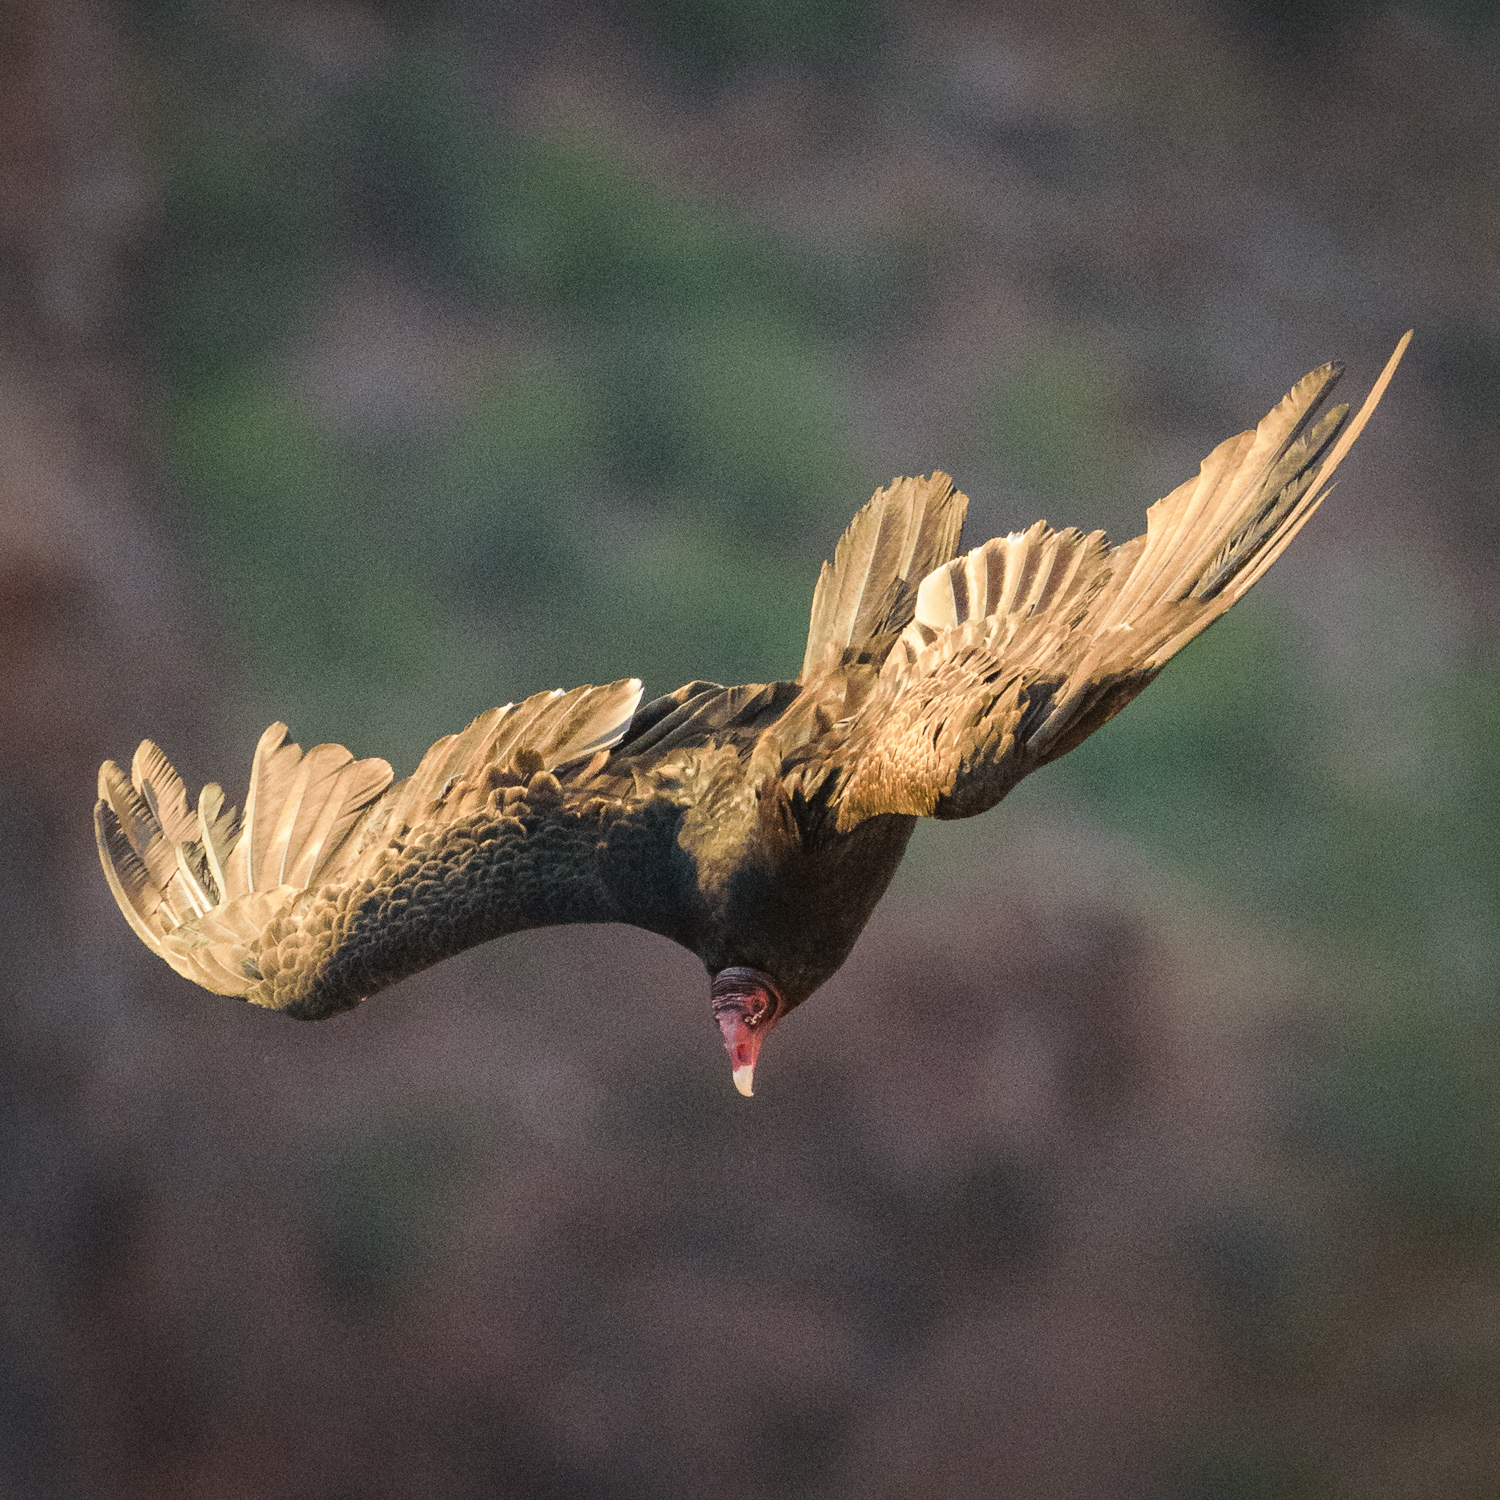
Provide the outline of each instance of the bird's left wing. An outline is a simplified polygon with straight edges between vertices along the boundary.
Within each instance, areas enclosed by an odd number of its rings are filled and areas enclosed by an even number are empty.
[[[1199,474],[1149,509],[1147,533],[1113,548],[1101,532],[1054,531],[1045,524],[988,543],[934,571],[922,581],[913,619],[855,713],[835,726],[823,744],[808,746],[840,830],[882,813],[955,818],[982,812],[1000,800],[1023,776],[1078,744],[1131,700],[1175,653],[1226,611],[1279,557],[1327,493],[1331,478],[1376,406],[1410,338],[1405,335],[1355,419],[1341,406],[1314,420],[1341,370],[1327,365],[1306,376],[1257,427],[1224,442],[1203,462]]]
[[[219,786],[207,785],[190,812],[183,782],[154,743],[142,742],[128,776],[111,761],[101,767],[95,829],[104,872],[122,912],[138,937],[178,972],[209,990],[312,1019],[343,1009],[383,986],[501,932],[553,922],[608,919],[608,898],[589,887],[586,866],[598,832],[571,838],[572,824],[586,822],[587,785],[628,727],[641,695],[638,679],[548,693],[490,711],[432,746],[411,778],[395,784],[385,760],[356,760],[344,746],[286,744],[287,725],[273,723],[256,746],[243,816],[227,809]]]

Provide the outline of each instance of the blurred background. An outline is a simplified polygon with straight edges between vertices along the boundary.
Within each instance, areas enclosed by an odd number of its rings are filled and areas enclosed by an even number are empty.
[[[990,1496],[1189,1500],[1491,1496],[1500,1491],[1500,509],[1500,31],[1487,0],[1059,0],[1048,6],[932,0],[209,0],[18,0],[0,29],[0,1495],[34,1497],[986,1500]],[[509,697],[636,672],[654,695],[696,675],[740,682],[796,671],[816,569],[854,509],[891,475],[949,468],[973,497],[969,544],[1039,517],[1133,535],[1145,507],[1324,358],[1346,358],[1356,400],[1409,325],[1414,348],[1327,506],[1263,586],[1109,728],[982,820],[927,827],[849,964],[768,1046],[753,1106],[733,1094],[696,959],[627,928],[540,931],[464,956],[324,1026],[302,1026],[192,989],[131,937],[99,875],[89,822],[97,763],[159,738],[192,787],[215,778],[239,801],[255,737],[270,719],[410,770],[428,742]]]

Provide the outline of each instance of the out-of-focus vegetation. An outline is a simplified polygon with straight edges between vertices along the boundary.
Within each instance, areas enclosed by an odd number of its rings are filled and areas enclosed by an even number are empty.
[[[847,344],[890,298],[890,276],[873,245],[817,249],[650,180],[618,141],[576,130],[507,128],[481,107],[453,46],[394,52],[357,83],[310,99],[253,52],[234,104],[209,113],[169,67],[158,80],[172,107],[165,273],[157,290],[171,452],[208,570],[264,684],[308,732],[389,742],[408,757],[423,748],[433,725],[557,682],[643,672],[659,686],[700,675],[738,681],[791,672],[801,648],[810,559],[835,536],[863,482],[856,461]],[[298,336],[335,290],[351,256],[393,260],[422,294],[462,308],[478,345],[464,371],[399,370],[399,351],[333,409],[297,359]],[[189,26],[179,69],[203,64]]]
[[[1018,1494],[1231,1497],[1485,1495],[1500,1478],[1491,1404],[1500,1357],[1500,1036],[1500,684],[1493,477],[1500,454],[1491,208],[1500,178],[1495,26],[1483,6],[1240,3],[1095,11],[766,0],[520,6],[135,1],[110,14],[154,211],[125,312],[152,385],[149,424],[194,611],[215,630],[211,713],[246,750],[267,720],[409,766],[432,739],[507,697],[635,673],[657,692],[698,676],[754,681],[796,670],[816,568],[853,510],[891,472],[950,467],[976,500],[969,542],[1035,518],[1128,531],[1151,499],[1321,357],[1354,356],[1356,394],[1409,322],[1419,339],[1339,489],[1285,564],[1105,730],[977,826],[924,829],[906,876],[844,976],[777,1037],[753,1116],[728,1095],[709,1029],[681,1020],[702,977],[642,940],[546,934],[462,959],[353,1018],[307,1034],[198,1004],[165,974],[100,981],[117,1012],[151,1016],[150,1061],[101,1061],[68,1119],[119,1139],[68,1178],[17,1109],[16,1237],[69,1267],[54,1317],[103,1329],[76,1399],[140,1472],[120,1493],[234,1493],[242,1447],[261,1493],[816,1496]],[[0,1456],[64,1444],[66,1401],[19,1355],[0,1413]]]

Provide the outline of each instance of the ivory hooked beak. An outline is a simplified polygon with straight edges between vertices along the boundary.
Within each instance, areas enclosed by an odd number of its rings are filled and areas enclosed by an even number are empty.
[[[753,1026],[738,1010],[724,1008],[716,1016],[731,1063],[733,1082],[740,1094],[746,1097],[753,1097],[754,1071],[766,1028]]]
[[[745,1097],[753,1097],[754,1071],[765,1036],[775,1025],[784,1010],[781,995],[768,976],[750,968],[729,968],[713,977],[713,1011],[731,1062],[733,1082],[738,1092]]]

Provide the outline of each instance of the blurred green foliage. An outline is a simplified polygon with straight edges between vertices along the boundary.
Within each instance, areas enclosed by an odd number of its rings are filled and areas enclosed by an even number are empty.
[[[1173,1500],[1297,1500],[1323,1491],[1297,1461],[1259,1435],[1236,1431],[1226,1431],[1206,1434],[1177,1457],[1176,1471],[1168,1491]]]
[[[866,66],[889,30],[883,6],[875,0],[631,0],[630,11],[682,76],[701,86],[716,83],[746,67],[791,66],[814,69],[838,75]]]
[[[1227,12],[1240,15],[1262,40],[1309,67],[1318,67],[1319,53],[1311,44],[1325,44],[1330,35],[1354,28],[1382,5],[1376,0],[1264,0],[1224,0]],[[1403,0],[1399,10],[1469,40],[1495,36],[1497,14],[1491,0]]]
[[[417,1286],[443,1232],[466,1157],[466,1141],[453,1123],[439,1114],[414,1113],[409,1116],[373,1120],[346,1134],[318,1165],[310,1185],[310,1212],[322,1285],[329,1299],[346,1308],[371,1313],[387,1308]]]
[[[1305,1124],[1310,1139],[1379,1192],[1384,1201],[1440,1233],[1494,1238],[1500,1231],[1500,1126],[1495,1103],[1500,1096],[1500,1046],[1494,1033],[1494,1016],[1463,1011],[1442,989],[1423,990],[1419,980],[1363,1010],[1344,1035],[1338,1056],[1320,1077],[1308,1103]]]
[[[1388,636],[1373,636],[1356,684],[1312,681],[1290,617],[1263,590],[1189,648],[1127,712],[1069,756],[1054,771],[1099,817],[1155,847],[1173,867],[1271,914],[1321,958],[1327,1013],[1339,1017],[1332,1048],[1297,1106],[1305,1142],[1389,1200],[1444,1233],[1500,1231],[1500,1036],[1496,1028],[1495,983],[1500,970],[1500,829],[1493,790],[1500,785],[1500,669],[1462,657],[1445,673],[1408,673],[1388,640],[1423,628],[1424,591],[1412,581],[1374,574],[1365,581]]]
[[[1496,418],[1500,411],[1500,331],[1492,324],[1477,320],[1461,325],[1423,329],[1427,361],[1440,380],[1449,411],[1465,425],[1467,440],[1492,441]]]
[[[975,416],[992,449],[987,459],[1008,482],[1030,492],[1056,516],[1055,525],[1068,524],[1131,485],[1132,438],[1123,414],[1120,373],[1112,362],[1080,336],[1064,334],[1023,352],[1001,373],[981,400]],[[1128,527],[1138,527],[1140,506],[1136,496],[1122,519]]]
[[[464,91],[454,60],[418,51],[351,88],[297,107],[253,91],[173,135],[167,266],[158,318],[170,397],[169,442],[209,576],[263,682],[267,707],[304,734],[351,739],[411,760],[438,728],[503,699],[563,683],[637,673],[663,688],[701,674],[745,681],[794,667],[817,550],[829,548],[859,489],[841,337],[852,324],[848,265],[652,185],[600,140],[521,136],[490,123]],[[520,325],[449,410],[361,425],[320,409],[295,350],[350,250],[401,256],[433,287]]]

